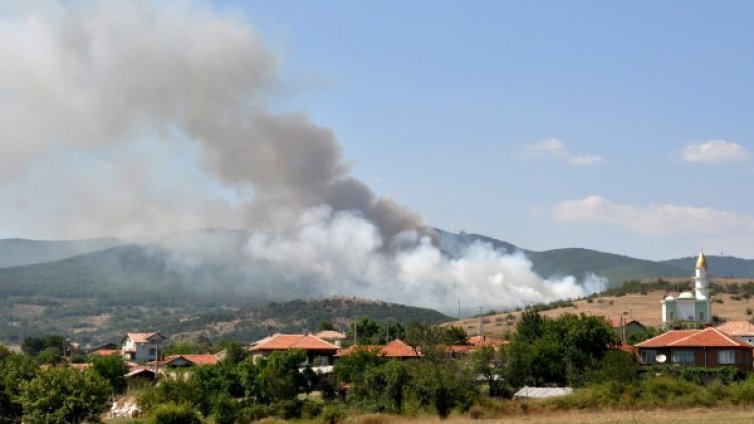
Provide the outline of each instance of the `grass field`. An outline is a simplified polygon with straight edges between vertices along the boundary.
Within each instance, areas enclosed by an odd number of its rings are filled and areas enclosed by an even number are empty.
[[[403,422],[417,424],[443,423],[452,424],[480,423],[521,424],[532,424],[536,423],[549,424],[609,424],[635,423],[658,424],[670,423],[679,424],[703,423],[726,424],[752,422],[754,418],[754,411],[739,409],[693,409],[689,410],[626,411],[568,411],[540,413],[493,419],[476,419],[457,417],[452,417],[446,420],[434,419],[417,419],[413,420],[399,419],[395,421],[384,421],[384,423],[396,423]]]
[[[539,412],[501,417],[502,418],[473,419],[468,416],[453,415],[445,420],[434,417],[409,417],[374,414],[348,417],[339,422],[345,424],[468,424],[476,423],[513,424],[621,424],[625,423],[658,424],[699,424],[706,423],[721,424],[748,423],[754,421],[754,410],[748,410],[741,408],[719,409],[660,410],[644,411],[626,411],[620,410],[598,411],[573,411]],[[285,421],[280,419],[271,418],[258,421],[263,424],[290,423],[307,424],[322,423],[322,419]],[[147,423],[140,420],[105,419],[105,424],[128,424]]]
[[[635,319],[647,326],[662,327],[660,301],[668,294],[664,290],[648,291],[647,294],[629,294],[622,296],[601,296],[590,301],[584,300],[573,301],[575,307],[563,307],[541,312],[544,316],[555,317],[567,313],[598,315],[617,319],[622,316],[626,319]],[[754,310],[754,298],[748,299],[735,299],[731,294],[721,293],[711,297],[712,301],[712,314],[727,320],[751,320],[754,316],[748,312]],[[509,313],[502,313],[483,317],[483,329],[485,334],[492,335],[501,335],[515,328],[515,320],[521,312],[512,312],[513,321],[507,320]],[[479,324],[479,318],[469,318],[459,321],[449,322],[444,325],[462,326],[470,334],[476,334]],[[750,280],[722,279],[712,279],[717,284],[744,283]],[[677,281],[682,282],[689,281],[689,278],[664,278],[671,282]],[[677,292],[673,291],[669,293],[677,297]]]

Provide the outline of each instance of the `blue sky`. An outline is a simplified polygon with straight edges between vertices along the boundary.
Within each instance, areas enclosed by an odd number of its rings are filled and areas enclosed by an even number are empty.
[[[754,39],[752,2],[652,1],[616,2],[580,1],[245,1],[124,3],[50,0],[28,5],[21,2],[0,6],[0,112],[0,237],[63,238],[145,233],[206,226],[243,226],[238,211],[250,196],[232,178],[248,174],[238,156],[245,154],[265,169],[264,146],[251,146],[248,153],[222,137],[204,144],[190,138],[212,126],[211,116],[235,116],[247,104],[232,91],[238,86],[275,119],[289,112],[304,112],[315,124],[331,129],[352,173],[377,192],[420,214],[426,224],[448,230],[481,233],[534,250],[581,246],[654,260],[692,255],[698,251],[754,258],[754,202],[749,185],[754,175]],[[326,134],[316,133],[322,148],[331,146]],[[184,111],[206,106],[210,112],[191,115]],[[308,121],[294,117],[294,123],[306,127]]]
[[[690,255],[704,247],[708,252],[754,257],[750,187],[754,169],[748,154],[753,148],[754,31],[749,24],[754,8],[751,2],[593,2],[412,1],[354,2],[344,1],[296,2],[277,1],[219,2],[216,7],[248,18],[280,55],[287,95],[278,99],[278,108],[306,111],[316,123],[333,129],[355,174],[380,192],[420,213],[428,224],[447,229],[481,233],[533,249],[580,246],[654,259]]]

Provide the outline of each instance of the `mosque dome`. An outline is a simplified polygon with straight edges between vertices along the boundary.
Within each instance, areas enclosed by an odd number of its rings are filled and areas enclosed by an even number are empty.
[[[678,299],[695,299],[695,295],[691,292],[687,292],[682,292],[678,297]]]
[[[672,301],[676,299],[672,296],[672,295],[668,295],[665,299],[667,301]]]

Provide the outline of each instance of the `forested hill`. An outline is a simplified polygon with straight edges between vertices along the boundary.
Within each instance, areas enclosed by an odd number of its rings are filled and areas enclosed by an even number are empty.
[[[125,243],[115,238],[100,238],[96,239],[51,241],[47,240],[5,239],[0,240],[0,268],[33,264],[60,260],[113,247]]]
[[[726,278],[754,278],[754,260],[727,256],[705,255],[712,275],[717,277]],[[687,257],[683,258],[663,261],[664,263],[687,271],[687,275],[692,275],[696,263],[697,257]]]
[[[464,233],[456,234],[437,229],[442,249],[451,256],[459,256],[464,247],[475,242],[480,242],[490,244],[495,248],[509,253],[522,252],[532,263],[534,271],[545,278],[572,275],[581,281],[591,274],[607,279],[610,286],[617,286],[628,280],[662,276],[670,277],[675,276],[684,276],[690,273],[689,269],[682,269],[670,263],[657,262],[583,248],[567,248],[539,251],[528,250],[507,242],[494,239],[483,235]]]

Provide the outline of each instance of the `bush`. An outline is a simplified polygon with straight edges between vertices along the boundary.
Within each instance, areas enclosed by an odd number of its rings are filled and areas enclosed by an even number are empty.
[[[294,418],[300,418],[302,411],[302,406],[303,402],[294,398],[293,400],[283,400],[273,403],[269,405],[269,409],[270,415],[288,420]]]
[[[308,400],[304,400],[301,409],[301,415],[303,418],[310,419],[314,418],[318,416],[322,413],[323,408],[321,403],[316,402]]]
[[[340,423],[344,415],[338,406],[333,404],[329,404],[331,405],[327,405],[323,408],[320,416],[323,423],[326,424],[335,424]]]
[[[258,421],[271,415],[269,409],[266,405],[260,404],[254,404],[242,409],[237,415],[237,422],[240,424],[244,424],[253,422]]]
[[[212,400],[212,415],[216,424],[233,424],[236,420],[238,413],[238,403],[226,394],[219,394]]]
[[[185,404],[180,404],[168,403],[155,408],[151,415],[149,422],[151,424],[201,424],[202,422],[192,407]]]

